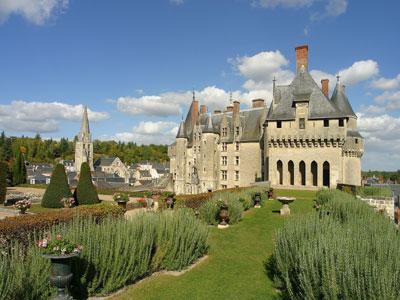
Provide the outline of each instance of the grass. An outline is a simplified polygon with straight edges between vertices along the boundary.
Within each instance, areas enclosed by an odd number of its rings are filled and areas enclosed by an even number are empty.
[[[260,209],[252,209],[246,212],[242,221],[224,230],[220,230],[214,227],[211,229],[209,242],[210,246],[209,258],[201,263],[193,269],[178,277],[167,275],[153,276],[127,288],[125,292],[110,298],[114,300],[143,299],[269,299],[278,299],[279,295],[265,271],[265,261],[272,253],[276,229],[283,225],[285,218],[278,215],[281,204],[277,201],[266,201],[265,206]],[[312,210],[315,192],[306,191],[278,190],[277,196],[292,196],[297,197],[297,201],[290,205],[292,215],[301,214]]]

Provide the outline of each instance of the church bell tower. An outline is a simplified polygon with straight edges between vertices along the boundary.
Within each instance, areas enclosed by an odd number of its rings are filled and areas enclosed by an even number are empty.
[[[75,168],[78,174],[80,172],[81,164],[86,161],[89,165],[92,172],[93,170],[93,145],[90,132],[89,125],[88,115],[87,110],[86,105],[84,108],[81,126],[75,146]]]

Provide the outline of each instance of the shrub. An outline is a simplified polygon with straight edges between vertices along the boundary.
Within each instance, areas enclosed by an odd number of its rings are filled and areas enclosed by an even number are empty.
[[[6,199],[7,185],[7,173],[8,167],[6,163],[1,161],[0,162],[0,204],[4,203],[5,199]]]
[[[20,150],[18,150],[16,156],[15,160],[13,164],[13,184],[16,185],[21,184],[25,184],[26,182],[26,170],[24,157]]]
[[[73,293],[76,298],[86,298],[93,295],[105,295],[154,272],[162,269],[175,270],[180,270],[206,253],[208,232],[205,224],[200,221],[189,211],[166,211],[160,214],[138,213],[127,220],[123,218],[106,218],[100,224],[92,217],[78,217],[68,224],[63,224],[52,227],[50,235],[54,238],[58,233],[72,242],[84,245],[80,259],[73,260]],[[50,273],[48,261],[40,257],[38,249],[35,245],[31,244],[26,257],[32,260],[31,264],[24,268],[24,260],[18,260],[19,256],[6,256],[4,260],[0,260],[0,272],[0,299],[47,299],[49,290],[48,277]],[[18,272],[17,276],[9,276],[9,271]],[[10,269],[15,260],[15,265]],[[27,294],[31,291],[32,295]]]
[[[356,193],[362,197],[392,197],[393,195],[393,193],[391,189],[387,187],[379,187],[369,186],[365,186],[363,187],[357,187]]]
[[[229,224],[235,224],[241,220],[244,209],[242,204],[239,200],[234,194],[230,193],[220,193],[215,195],[208,201],[203,204],[200,209],[200,216],[206,223],[211,225],[215,225],[219,223],[219,214],[220,208],[218,202],[221,200],[228,204],[228,212]]]
[[[70,222],[75,215],[88,216],[92,216],[96,221],[100,221],[108,216],[118,217],[123,215],[124,213],[123,209],[115,205],[98,204],[93,206],[80,206],[70,209],[31,215],[24,215],[16,217],[9,217],[0,221],[0,245],[6,245],[14,241],[19,241],[21,244],[26,245],[33,239],[33,235],[35,231],[37,232],[47,230],[53,225]]]
[[[90,168],[88,163],[84,162],[83,162],[81,166],[79,180],[76,191],[76,198],[78,204],[94,204],[99,202],[99,200],[97,192],[95,186],[94,186],[92,181]]]
[[[375,213],[368,205],[345,193],[334,191],[319,193],[320,198],[325,200],[321,208],[320,212],[288,220],[282,229],[278,231],[274,253],[274,265],[276,278],[278,286],[283,288],[286,298],[295,299],[397,299],[400,286],[400,262],[397,255],[400,244],[400,238],[396,229],[388,219]]]
[[[63,202],[62,204],[61,199],[71,197],[72,195],[68,185],[68,181],[65,172],[65,167],[61,164],[57,164],[52,174],[50,183],[47,188],[43,196],[41,203],[41,207],[52,208],[59,208],[63,207]]]

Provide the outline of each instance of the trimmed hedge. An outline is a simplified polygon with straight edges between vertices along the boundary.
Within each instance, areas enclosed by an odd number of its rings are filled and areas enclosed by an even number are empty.
[[[393,193],[391,189],[387,187],[363,186],[365,187],[357,187],[356,191],[357,195],[359,195],[362,197],[393,197]]]
[[[94,204],[99,203],[99,200],[96,188],[93,184],[91,175],[91,171],[88,163],[84,162],[83,162],[81,166],[79,180],[76,191],[76,200],[78,204],[78,205],[85,204]]]
[[[61,199],[66,197],[70,197],[72,196],[71,192],[69,188],[68,181],[65,171],[64,165],[60,164],[57,164],[52,174],[50,183],[45,192],[42,199],[41,204],[42,207],[51,208],[62,208],[64,203],[61,203]]]
[[[12,217],[8,217],[0,221],[0,247],[4,246],[13,242],[17,241],[25,245],[29,243],[29,241],[33,239],[34,232],[39,232],[50,228],[55,225],[70,222],[74,216],[92,216],[96,221],[100,221],[108,216],[118,217],[123,216],[124,210],[116,205],[97,204],[99,205],[83,206],[79,206],[74,208],[58,210],[54,212],[35,214],[27,214],[22,216]]]
[[[7,189],[7,173],[8,167],[6,163],[1,161],[0,162],[0,204],[2,204],[5,202]]]
[[[270,270],[274,276],[278,287],[282,289],[284,298],[295,299],[398,299],[398,293],[400,289],[400,261],[398,257],[398,250],[400,246],[400,239],[398,231],[392,222],[386,217],[377,213],[365,203],[346,193],[335,191],[324,191],[317,194],[317,203],[321,203],[318,212],[304,216],[291,218],[287,221],[282,229],[278,231],[273,258],[270,264]]]

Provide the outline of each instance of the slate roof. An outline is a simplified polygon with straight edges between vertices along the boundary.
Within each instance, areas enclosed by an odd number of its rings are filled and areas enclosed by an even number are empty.
[[[362,136],[358,131],[354,130],[347,130],[347,136],[350,137],[355,137],[362,138]]]
[[[274,99],[275,108],[271,105],[267,116],[267,120],[295,120],[295,107],[294,102],[302,102],[307,101],[309,104],[309,119],[318,119],[341,118],[347,116],[345,112],[341,111],[335,102],[328,99],[322,92],[320,88],[308,72],[308,71],[304,69],[297,73],[291,84],[286,86],[275,86]],[[347,101],[348,106],[351,108],[346,96],[344,96]],[[343,97],[341,93],[340,102]]]
[[[344,86],[339,83],[341,82],[338,82],[335,87],[334,91],[332,95],[331,100],[342,113],[347,117],[357,117],[352,108],[346,95],[345,96]]]
[[[94,167],[108,166],[112,165],[113,161],[117,158],[113,157],[102,157],[98,159],[97,159],[95,163],[94,162]]]

